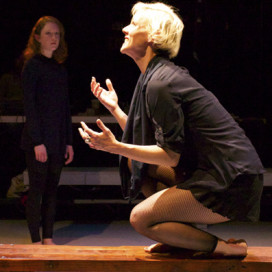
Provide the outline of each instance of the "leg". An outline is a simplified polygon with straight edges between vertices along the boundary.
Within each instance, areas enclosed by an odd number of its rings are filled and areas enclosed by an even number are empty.
[[[56,208],[57,194],[57,190],[61,172],[63,165],[63,155],[54,154],[49,156],[49,165],[48,174],[47,178],[45,191],[43,196],[42,207],[42,220],[43,240],[43,244],[54,244],[52,240],[53,234],[53,227],[55,219]]]
[[[34,152],[30,152],[26,154],[26,161],[28,170],[29,180],[29,189],[27,201],[26,206],[26,217],[31,237],[32,242],[36,244],[41,244],[41,239],[39,231],[40,227],[41,215],[41,201],[43,192],[45,187],[47,168],[47,164],[38,162],[35,158]]]
[[[215,252],[228,255],[245,255],[246,251],[244,247],[231,247],[225,242],[218,241],[217,237],[189,225],[191,223],[214,224],[228,221],[229,219],[213,212],[198,202],[188,190],[177,189],[176,187],[171,187],[170,189],[166,189],[155,194],[145,200],[136,206],[132,211],[130,220],[133,227],[140,233],[154,240],[172,247],[185,248],[199,251],[210,252],[217,248]],[[152,251],[152,247],[148,251]]]
[[[184,177],[183,172],[181,168],[173,168],[160,165],[161,166],[155,165],[149,165],[147,176],[144,180],[143,183],[141,190],[144,196],[148,197],[159,191],[173,186],[183,181]],[[132,160],[128,159],[128,167],[131,172],[131,161]]]

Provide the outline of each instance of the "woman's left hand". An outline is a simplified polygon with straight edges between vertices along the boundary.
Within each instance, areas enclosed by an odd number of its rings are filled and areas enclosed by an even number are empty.
[[[117,153],[114,150],[117,143],[118,142],[113,134],[110,129],[105,126],[103,122],[99,119],[96,122],[98,127],[100,128],[102,132],[97,132],[91,129],[83,122],[81,122],[81,124],[82,128],[78,128],[81,136],[85,142],[86,143],[92,148],[98,150],[106,151],[112,153]]]

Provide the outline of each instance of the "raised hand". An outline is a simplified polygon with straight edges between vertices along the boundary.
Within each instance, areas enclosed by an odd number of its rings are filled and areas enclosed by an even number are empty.
[[[110,130],[110,129],[105,126],[103,122],[99,119],[98,119],[96,123],[101,130],[101,132],[97,132],[91,129],[83,122],[81,122],[81,124],[82,128],[79,128],[79,130],[80,134],[83,139],[91,148],[99,150],[106,151],[111,153],[115,153],[118,142],[113,134]]]
[[[117,108],[118,104],[118,98],[116,93],[110,80],[108,79],[107,78],[106,83],[108,90],[108,91],[100,86],[100,83],[96,82],[95,76],[94,78],[93,76],[90,85],[92,93],[98,98],[98,99],[111,113]]]

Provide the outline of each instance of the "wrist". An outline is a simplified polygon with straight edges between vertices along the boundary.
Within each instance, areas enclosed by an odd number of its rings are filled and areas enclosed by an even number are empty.
[[[117,111],[118,113],[118,107],[120,110],[119,105],[117,105],[117,106],[110,110],[110,112],[112,115],[116,115]]]

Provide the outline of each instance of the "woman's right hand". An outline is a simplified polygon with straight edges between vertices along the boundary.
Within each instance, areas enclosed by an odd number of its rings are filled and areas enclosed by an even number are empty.
[[[95,77],[92,77],[91,83],[90,85],[92,93],[98,98],[98,99],[111,113],[117,108],[118,104],[118,98],[116,93],[110,80],[108,79],[107,78],[106,83],[108,90],[108,91],[104,89],[100,86],[100,83],[97,83]]]
[[[35,156],[36,160],[43,163],[47,161],[47,152],[46,148],[44,144],[39,145],[34,147]]]

